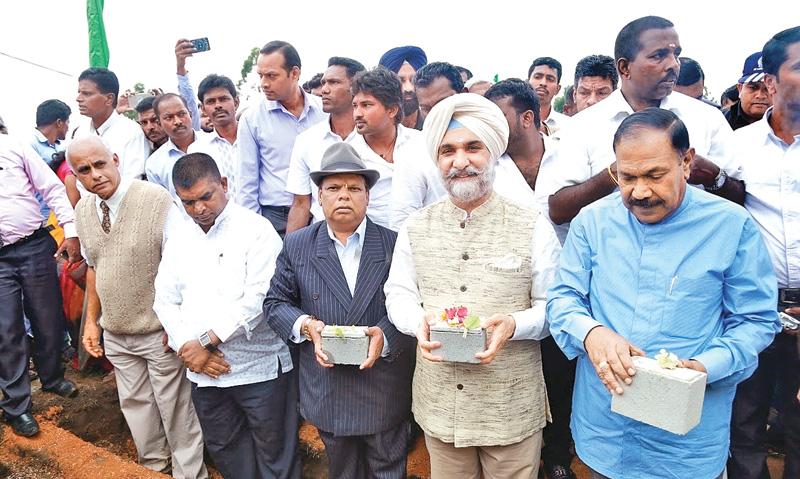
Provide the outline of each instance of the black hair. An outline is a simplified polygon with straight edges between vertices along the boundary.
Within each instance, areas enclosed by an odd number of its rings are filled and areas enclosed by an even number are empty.
[[[414,81],[415,87],[429,87],[437,78],[442,77],[446,78],[449,82],[453,90],[457,93],[461,93],[464,88],[464,83],[459,72],[458,67],[446,62],[433,62],[425,65],[417,70]]]
[[[458,73],[462,73],[466,74],[467,81],[468,80],[472,78],[473,78],[473,73],[468,69],[464,67],[460,66],[456,66],[456,69],[460,72]]]
[[[361,92],[375,97],[386,109],[397,106],[398,112],[394,119],[396,124],[401,122],[403,117],[402,106],[402,85],[397,75],[393,72],[384,67],[380,66],[375,68],[358,73],[352,80],[351,94],[354,96]]]
[[[137,105],[135,109],[137,113],[141,114],[149,110],[154,109],[154,103],[157,97],[153,96],[147,96],[141,100]]]
[[[796,26],[782,31],[774,35],[764,46],[762,50],[762,64],[764,72],[770,74],[777,76],[781,65],[788,59],[787,51],[789,46],[800,41],[800,26]]]
[[[557,76],[557,83],[560,83],[563,69],[561,63],[557,60],[553,58],[549,57],[539,57],[534,60],[528,70],[528,77],[529,79],[535,67],[543,65],[547,66],[556,70]]]
[[[51,162],[48,163],[51,169],[56,172],[61,165],[66,159],[66,150],[63,150],[55,152],[51,155]]]
[[[301,85],[301,88],[307,93],[311,94],[314,88],[318,88],[322,85],[321,81],[322,79],[323,73],[317,73],[310,79]]]
[[[57,99],[50,99],[43,102],[37,107],[36,114],[36,127],[42,127],[53,124],[58,120],[67,121],[71,113],[71,110],[69,106],[63,102]]]
[[[664,131],[669,135],[672,148],[682,157],[686,154],[690,147],[689,134],[685,125],[676,114],[668,110],[654,107],[650,107],[634,113],[625,118],[619,126],[613,138],[613,147],[615,152],[619,144],[623,139],[635,135],[638,130],[645,129],[650,129]]]
[[[621,29],[616,38],[614,51],[615,61],[624,58],[633,60],[642,48],[640,41],[640,37],[643,32],[653,29],[664,29],[674,27],[672,22],[662,17],[654,16],[646,16],[634,20],[627,24]]]
[[[614,59],[605,55],[590,55],[580,59],[576,65],[574,79],[574,84],[577,85],[580,79],[584,77],[599,77],[610,80],[612,84],[612,89],[616,89],[619,78]]]
[[[187,154],[181,157],[174,165],[172,171],[172,178],[173,186],[177,189],[188,189],[194,186],[199,180],[207,178],[213,181],[220,181],[222,177],[216,162],[210,155],[200,152]]]
[[[511,104],[519,115],[530,109],[534,116],[534,125],[538,129],[541,123],[540,114],[540,104],[538,96],[532,87],[528,82],[515,78],[510,78],[501,81],[493,85],[484,93],[484,97],[492,101],[499,100],[505,97],[511,98]]]
[[[284,64],[283,68],[288,72],[291,72],[292,68],[296,67],[301,68],[301,62],[300,57],[297,51],[290,43],[284,41],[276,40],[275,41],[271,41],[262,47],[259,53],[264,55],[268,55],[278,51],[280,51],[284,58]]]
[[[205,95],[209,90],[217,88],[225,88],[235,100],[239,96],[232,80],[226,76],[215,74],[208,74],[200,83],[198,87],[198,98],[201,103],[203,103]]]
[[[119,81],[115,73],[106,68],[96,67],[95,67],[84,70],[79,77],[77,81],[88,80],[94,83],[99,91],[103,94],[114,93],[113,107],[116,108],[119,95]]]
[[[340,66],[346,69],[347,78],[351,79],[358,73],[366,70],[365,66],[361,63],[353,59],[345,57],[334,56],[334,57],[329,58],[327,66],[329,67],[334,66]]]
[[[731,101],[735,102],[739,101],[739,92],[736,84],[729,87],[721,94],[720,101],[721,105],[727,99],[731,100]]]
[[[162,102],[170,98],[178,98],[183,104],[186,109],[190,110],[186,101],[182,96],[175,93],[163,93],[165,94],[158,95],[155,99],[153,103],[153,108],[155,113],[157,117],[160,117],[159,111],[159,107]]]
[[[574,105],[575,103],[573,92],[574,92],[574,85],[569,85],[565,87],[564,94],[564,105]]]
[[[692,85],[705,78],[703,70],[698,62],[688,57],[679,57],[680,65],[680,71],[677,82],[677,85],[682,86],[687,86]]]

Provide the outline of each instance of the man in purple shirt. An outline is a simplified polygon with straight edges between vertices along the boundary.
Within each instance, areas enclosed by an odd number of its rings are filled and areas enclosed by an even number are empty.
[[[68,397],[77,395],[76,385],[64,378],[64,370],[60,360],[65,322],[54,257],[65,254],[72,263],[81,259],[79,242],[74,224],[74,213],[66,194],[65,187],[51,169],[43,162],[31,146],[6,135],[0,135],[0,357],[0,388],[3,394],[0,407],[15,433],[25,436],[36,435],[39,430],[38,424],[31,414],[31,390],[27,367],[32,354],[44,390]],[[43,226],[39,205],[35,197],[36,192],[41,194],[48,206],[54,211],[65,234],[65,239],[58,249],[53,238]],[[38,345],[30,352],[23,320],[23,303]]]

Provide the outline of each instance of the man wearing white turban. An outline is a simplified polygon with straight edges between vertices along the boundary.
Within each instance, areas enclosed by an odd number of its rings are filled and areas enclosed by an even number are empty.
[[[452,96],[435,105],[426,119],[423,131],[428,149],[449,195],[412,215],[400,230],[385,291],[389,318],[399,331],[417,338],[419,347],[413,385],[413,414],[425,433],[433,478],[535,478],[538,471],[542,429],[550,413],[542,374],[539,340],[549,334],[545,316],[545,292],[553,279],[560,247],[552,226],[538,211],[507,200],[493,191],[495,164],[507,146],[509,126],[502,112],[494,103],[478,95],[466,93]],[[475,364],[443,362],[436,349],[442,344],[430,341],[430,326],[445,308],[462,305],[479,318],[488,335],[486,350],[475,354]]]

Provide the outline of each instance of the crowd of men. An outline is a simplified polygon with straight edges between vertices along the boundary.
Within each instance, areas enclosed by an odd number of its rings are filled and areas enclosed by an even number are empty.
[[[800,321],[800,26],[781,31],[746,59],[735,89],[738,100],[722,108],[704,99],[704,74],[698,62],[682,57],[679,36],[670,20],[651,16],[632,20],[617,35],[613,56],[591,55],[579,60],[561,113],[552,105],[562,86],[562,64],[551,56],[533,59],[526,78],[492,82],[473,77],[467,68],[429,60],[419,46],[394,47],[371,70],[355,59],[332,56],[324,71],[301,86],[301,57],[290,43],[272,40],[260,50],[255,67],[265,99],[241,106],[235,84],[225,75],[209,74],[194,93],[185,64],[196,51],[187,39],[175,43],[178,92],[122,98],[115,73],[90,67],[79,76],[77,104],[86,120],[69,134],[70,107],[56,99],[39,104],[33,136],[12,131],[0,135],[0,381],[4,417],[16,434],[33,437],[40,429],[31,412],[30,357],[45,391],[74,398],[79,390],[65,377],[61,354],[66,326],[59,276],[86,262],[81,327],[74,344],[112,364],[121,405],[142,466],[180,478],[207,478],[204,448],[225,478],[299,478],[298,429],[301,417],[316,427],[326,447],[330,478],[405,478],[407,453],[418,425],[426,443],[433,478],[536,478],[542,468],[550,479],[575,478],[570,465],[576,453],[595,478],[767,478],[767,433],[782,437],[786,478],[800,478],[800,342],[792,317]],[[681,366],[708,374],[700,424],[683,436],[611,412],[611,398],[636,381],[635,356],[653,356],[662,348],[679,356]],[[465,306],[489,333],[485,350],[474,355],[475,364],[443,361],[429,331],[447,307]],[[325,325],[365,326],[369,342],[367,357],[359,366],[333,365],[321,343]],[[120,113],[134,111],[139,125]]]

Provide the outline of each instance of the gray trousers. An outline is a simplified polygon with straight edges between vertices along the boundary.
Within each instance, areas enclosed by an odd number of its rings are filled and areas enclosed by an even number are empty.
[[[270,222],[282,239],[285,235],[290,206],[277,206],[261,205],[261,215],[270,221]]]
[[[137,449],[139,463],[146,468],[160,472],[172,472],[173,477],[185,479],[203,479],[208,477],[203,460],[203,441],[202,434],[191,399],[190,385],[182,362],[174,352],[165,352],[162,343],[163,331],[139,335],[118,335],[104,331],[104,341],[106,357],[114,367],[121,409],[131,432]]]
[[[270,479],[299,478],[301,470],[297,451],[298,441],[297,430],[296,397],[293,398],[291,384],[294,371],[289,371],[272,380],[256,383],[230,387],[199,387],[192,385],[192,397],[198,416],[207,448],[217,468],[225,479]]]

